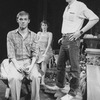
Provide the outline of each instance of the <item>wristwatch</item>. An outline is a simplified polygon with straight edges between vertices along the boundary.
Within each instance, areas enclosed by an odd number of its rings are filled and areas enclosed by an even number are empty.
[[[80,31],[81,36],[84,32],[82,31]]]

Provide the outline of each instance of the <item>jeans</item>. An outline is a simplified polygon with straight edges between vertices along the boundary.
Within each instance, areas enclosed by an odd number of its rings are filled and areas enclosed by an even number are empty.
[[[63,41],[61,46],[60,48],[59,55],[57,63],[57,76],[56,85],[61,88],[63,88],[65,84],[65,79],[66,65],[66,61],[69,60],[71,65],[70,72],[68,72],[68,74],[71,73],[69,74],[73,77],[72,78],[70,82],[70,88],[73,90],[77,89],[79,86],[80,69],[79,64],[79,56],[80,48],[79,50],[80,44],[80,43],[79,39],[71,41],[69,40],[69,36],[65,36],[64,38],[63,36]]]

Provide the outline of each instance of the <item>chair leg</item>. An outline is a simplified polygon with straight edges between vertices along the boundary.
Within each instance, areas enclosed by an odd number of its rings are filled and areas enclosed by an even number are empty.
[[[3,83],[7,86],[5,93],[5,98],[8,100],[9,100],[10,93],[10,89],[8,84],[8,80],[6,79],[2,79]]]
[[[5,98],[8,99],[9,99],[10,93],[10,89],[11,88],[7,87],[5,93]]]

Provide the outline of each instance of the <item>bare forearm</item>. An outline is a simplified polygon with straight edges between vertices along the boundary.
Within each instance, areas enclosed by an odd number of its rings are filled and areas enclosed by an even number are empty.
[[[52,39],[52,33],[50,33],[49,36],[48,44],[46,50],[45,51],[45,55],[49,49],[51,45]]]
[[[91,20],[85,25],[87,26],[85,26],[81,29],[84,33],[93,27],[99,20],[100,19],[94,19],[96,20]]]
[[[46,54],[49,49],[51,44],[48,44],[47,49],[46,47],[45,54]]]
[[[36,63],[37,57],[33,57],[32,60],[30,67],[31,70],[33,68],[35,63]]]
[[[14,58],[13,57],[12,61],[17,69],[20,67],[16,59]]]

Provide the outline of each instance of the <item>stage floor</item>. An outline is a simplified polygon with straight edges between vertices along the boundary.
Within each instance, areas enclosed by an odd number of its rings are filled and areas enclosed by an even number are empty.
[[[54,95],[50,93],[51,94],[47,93],[44,93],[41,89],[40,94],[40,96],[41,100],[55,100]],[[5,100],[4,96],[5,94],[6,85],[0,80],[0,100]],[[25,97],[22,97],[21,100],[25,100]],[[28,97],[27,97],[27,100],[30,98]]]
[[[53,93],[47,93],[42,90],[40,90],[40,97],[41,99],[40,100],[56,100],[56,98],[55,98]],[[6,85],[0,80],[0,100],[7,100],[4,98],[4,95],[5,95],[5,89],[6,89]],[[26,97],[25,96],[21,97],[21,100],[30,100],[29,96],[26,96]],[[82,99],[79,98],[76,98],[72,100],[82,100]],[[26,99],[25,98],[26,98]],[[11,99],[10,99],[11,100]],[[83,100],[84,100],[84,99]]]

